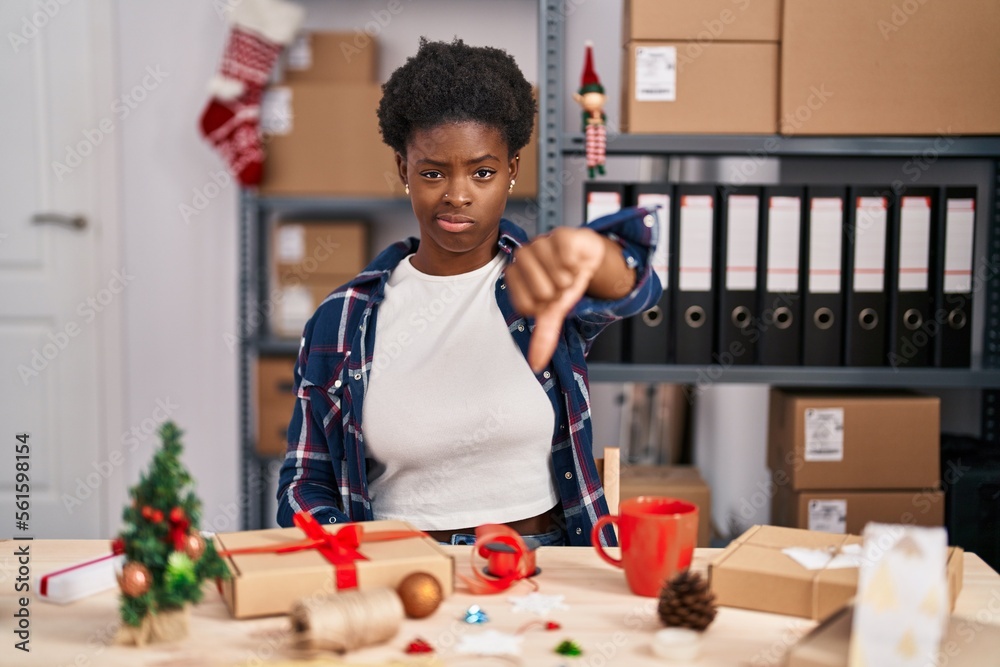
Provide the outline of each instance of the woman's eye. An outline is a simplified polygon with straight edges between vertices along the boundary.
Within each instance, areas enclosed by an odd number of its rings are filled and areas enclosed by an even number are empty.
[[[443,176],[440,171],[436,171],[430,170],[432,171],[427,171],[420,174],[424,177],[435,179]]]
[[[482,168],[475,171],[475,176],[478,178],[484,179],[489,177],[495,173],[495,170],[490,169],[486,168]]]

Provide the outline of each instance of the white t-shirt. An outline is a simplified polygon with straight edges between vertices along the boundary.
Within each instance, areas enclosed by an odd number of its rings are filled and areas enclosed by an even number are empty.
[[[369,472],[369,490],[375,519],[402,519],[423,530],[449,530],[489,523],[503,523],[536,516],[554,507],[559,501],[552,473],[551,448],[555,419],[552,405],[509,332],[494,295],[507,257],[500,251],[491,262],[473,271],[455,276],[433,276],[419,272],[406,257],[392,272],[377,312],[375,346],[369,384],[364,400],[362,420],[367,456],[377,463]]]

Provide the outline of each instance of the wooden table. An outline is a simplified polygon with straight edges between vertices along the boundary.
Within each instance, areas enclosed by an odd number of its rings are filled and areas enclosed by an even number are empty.
[[[191,635],[181,643],[136,649],[112,644],[117,623],[117,591],[109,591],[63,607],[31,599],[31,654],[13,649],[12,617],[17,595],[14,590],[17,563],[12,556],[16,542],[5,540],[0,545],[0,666],[107,667],[255,666],[288,659],[281,651],[288,623],[283,617],[234,621],[214,589],[206,589],[206,599],[193,610]],[[523,664],[544,666],[664,665],[649,648],[653,632],[659,628],[654,599],[634,596],[627,589],[623,573],[604,564],[591,548],[541,548],[536,558],[543,571],[538,580],[542,594],[563,594],[569,610],[553,612],[549,617],[563,625],[560,631],[531,630],[524,635]],[[530,593],[530,586],[523,584],[497,596],[473,596],[460,592],[445,601],[433,616],[419,621],[406,621],[400,633],[387,644],[352,653],[350,664],[384,664],[393,661],[424,665],[437,662],[405,655],[402,648],[419,635],[435,646],[444,664],[511,664],[497,661],[458,661],[453,648],[460,638],[490,629],[512,633],[534,616],[524,612],[515,613],[506,597]],[[721,607],[715,622],[704,635],[700,660],[694,664],[707,666],[780,665],[784,651],[815,624],[808,620]],[[982,623],[1000,624],[1000,577],[975,555],[965,554],[965,584],[955,613]],[[31,542],[31,578],[107,552],[107,540],[38,540]],[[565,658],[551,651],[565,637],[578,641],[585,651],[581,658]],[[490,615],[490,623],[473,627],[461,621],[466,608],[477,603]],[[468,573],[470,547],[445,547],[457,560],[458,571]],[[693,568],[702,571],[719,550],[697,549]]]

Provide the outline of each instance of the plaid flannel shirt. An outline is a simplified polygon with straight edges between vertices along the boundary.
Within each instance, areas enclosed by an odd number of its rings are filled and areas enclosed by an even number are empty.
[[[279,478],[277,520],[281,526],[291,526],[294,513],[307,510],[322,523],[373,520],[373,512],[367,484],[368,466],[362,425],[363,403],[372,365],[378,309],[387,280],[398,263],[418,248],[419,239],[411,238],[388,247],[357,277],[328,296],[305,326],[294,374],[296,405],[288,431],[288,447]],[[657,301],[663,288],[650,265],[656,238],[655,212],[632,208],[596,220],[586,225],[621,244],[627,265],[636,270],[636,285],[630,294],[618,301],[603,301],[584,296],[567,318],[554,357],[546,370],[536,376],[550,400],[556,415],[552,445],[552,463],[570,545],[590,545],[592,526],[608,509],[593,457],[586,353],[600,331],[617,319],[641,313]],[[526,358],[534,319],[523,317],[513,309],[503,276],[495,284],[495,297],[512,336]],[[498,245],[511,262],[513,251],[529,240],[522,229],[510,221],[501,220]],[[615,546],[615,535],[609,526],[601,534],[602,544]]]

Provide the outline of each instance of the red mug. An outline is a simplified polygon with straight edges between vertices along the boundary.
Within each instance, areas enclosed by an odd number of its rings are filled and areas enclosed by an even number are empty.
[[[592,543],[600,556],[611,565],[624,569],[628,585],[634,594],[657,598],[665,581],[688,569],[692,560],[698,532],[698,507],[690,502],[667,497],[641,496],[621,501],[618,515],[607,515],[599,518],[592,530]],[[603,549],[599,540],[601,529],[609,523],[618,523],[622,559],[611,558]]]

